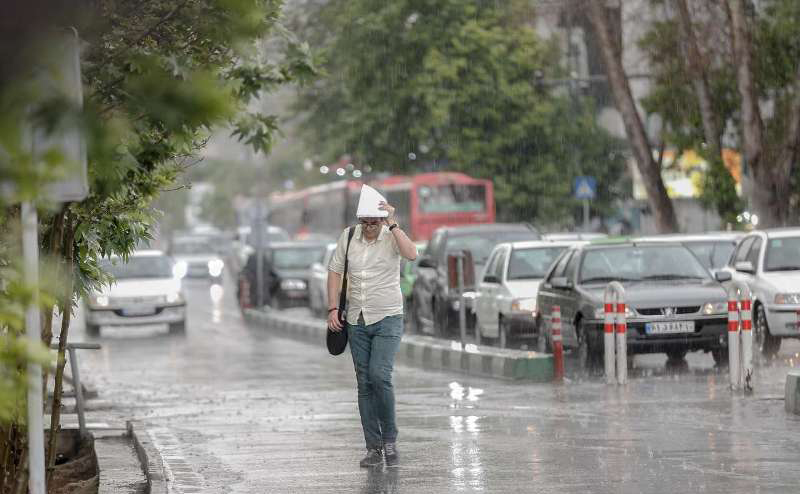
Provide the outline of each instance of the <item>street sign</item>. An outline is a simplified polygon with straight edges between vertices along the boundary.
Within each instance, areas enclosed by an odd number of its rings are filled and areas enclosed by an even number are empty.
[[[580,176],[575,178],[574,183],[574,195],[576,199],[583,200],[593,200],[596,196],[596,179],[591,176]]]

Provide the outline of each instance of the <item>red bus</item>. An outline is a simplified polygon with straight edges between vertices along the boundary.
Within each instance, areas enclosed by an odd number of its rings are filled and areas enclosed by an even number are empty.
[[[388,202],[397,208],[398,221],[402,224],[413,240],[420,241],[428,240],[435,229],[441,226],[452,226],[483,223],[493,223],[495,219],[495,207],[492,181],[473,178],[461,173],[447,172],[438,172],[404,176],[392,176],[368,182],[384,194]],[[342,180],[336,182],[287,193],[273,194],[270,198],[269,223],[285,228],[294,237],[302,237],[312,233],[336,236],[348,225],[355,223],[355,212],[362,182],[350,180]]]

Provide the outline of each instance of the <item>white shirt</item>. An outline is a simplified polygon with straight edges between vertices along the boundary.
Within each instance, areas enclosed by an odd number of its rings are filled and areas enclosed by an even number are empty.
[[[369,242],[363,238],[361,225],[357,225],[349,249],[347,310],[346,319],[349,324],[356,324],[360,313],[363,313],[364,321],[369,326],[386,317],[403,313],[403,299],[400,287],[400,267],[401,255],[394,236],[384,224],[376,240]],[[343,274],[348,232],[346,228],[338,240],[336,249],[330,261],[328,269],[339,274]]]

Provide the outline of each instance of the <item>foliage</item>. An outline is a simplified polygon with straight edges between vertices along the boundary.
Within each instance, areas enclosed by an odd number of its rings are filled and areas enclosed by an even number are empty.
[[[577,202],[571,198],[571,184],[576,175],[597,175],[602,195],[596,205],[600,208],[608,208],[624,166],[621,145],[598,128],[585,101],[572,101],[535,81],[559,77],[556,47],[540,39],[529,23],[533,14],[523,1],[504,2],[440,0],[402,0],[394,2],[333,0],[319,8],[306,28],[307,35],[326,44],[322,54],[326,76],[302,92],[298,105],[305,117],[302,129],[309,147],[329,161],[347,152],[358,162],[383,171],[459,170],[475,176],[494,179],[501,218],[549,223],[577,212]]]
[[[724,219],[731,221],[744,208],[743,201],[736,195],[734,179],[722,164],[721,156],[711,155],[705,140],[698,102],[692,88],[692,73],[681,45],[683,41],[677,19],[667,16],[653,24],[639,43],[648,55],[655,77],[653,90],[643,102],[646,112],[661,115],[665,125],[664,136],[666,143],[680,150],[693,149],[701,153],[711,165],[702,184],[702,200],[717,210]],[[761,8],[754,10],[754,75],[760,98],[769,102],[774,111],[766,123],[768,155],[774,158],[783,135],[800,53],[800,3],[793,0],[769,0],[762,3]],[[733,59],[727,13],[712,2],[690,2],[696,11],[694,28],[702,47],[714,113],[721,134],[729,124],[741,129],[739,112],[740,98],[736,78],[737,65]],[[795,208],[800,201],[794,186],[794,196],[788,199]],[[653,0],[653,4],[663,4],[665,0]],[[793,180],[799,179],[795,170]]]
[[[147,0],[131,2],[100,0],[80,9],[58,9],[43,23],[47,26],[76,25],[85,46],[82,55],[84,102],[82,109],[29,92],[27,82],[30,66],[19,66],[11,78],[4,72],[0,84],[0,179],[15,185],[16,191],[0,220],[0,264],[4,267],[0,313],[0,454],[7,463],[1,466],[0,493],[10,488],[6,476],[22,475],[16,462],[25,457],[21,418],[24,414],[24,400],[17,400],[24,378],[25,353],[20,350],[20,312],[32,287],[22,287],[9,282],[20,277],[13,251],[18,233],[14,228],[14,201],[34,199],[40,207],[42,254],[50,257],[59,280],[52,289],[62,309],[70,310],[76,298],[110,280],[97,263],[103,257],[118,255],[126,258],[141,241],[149,239],[157,216],[151,201],[170,188],[205,143],[214,128],[227,126],[236,137],[259,151],[269,151],[275,129],[273,117],[258,112],[258,94],[294,80],[303,81],[314,73],[307,46],[296,43],[278,24],[281,0]],[[85,133],[91,194],[85,200],[60,207],[47,204],[44,183],[58,175],[69,164],[57,153],[34,157],[26,150],[22,123],[29,121],[44,129],[81,128]],[[277,35],[286,55],[270,60],[263,56],[260,43],[270,35]],[[23,18],[28,8],[21,2],[10,10]],[[47,346],[52,335],[46,321],[42,338]],[[53,296],[45,301],[44,314],[52,313]],[[35,46],[20,46],[33,52],[36,60]],[[31,23],[31,29],[41,29],[41,23]],[[18,36],[23,41],[36,36]]]

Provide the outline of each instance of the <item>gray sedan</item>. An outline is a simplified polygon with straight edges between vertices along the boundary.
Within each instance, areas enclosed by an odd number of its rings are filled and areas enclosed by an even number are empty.
[[[711,353],[718,364],[727,362],[727,317],[726,294],[722,286],[713,278],[691,251],[680,244],[623,242],[616,244],[593,244],[574,247],[562,254],[549,271],[538,292],[537,303],[538,310],[537,327],[546,329],[539,347],[549,347],[550,314],[554,305],[561,305],[564,347],[578,348],[584,364],[593,366],[600,363],[603,353],[603,292],[609,281],[619,281],[624,285],[627,308],[627,342],[629,356],[638,353],[666,353],[671,360],[681,360],[688,351],[702,350]]]

